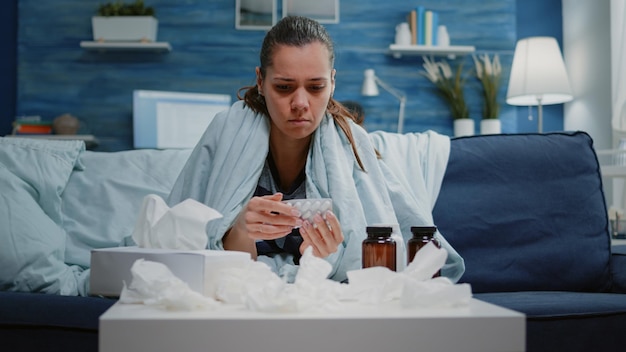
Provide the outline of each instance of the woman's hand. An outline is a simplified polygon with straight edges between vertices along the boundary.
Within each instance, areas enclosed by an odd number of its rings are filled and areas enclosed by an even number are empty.
[[[303,253],[308,246],[312,246],[314,255],[323,258],[337,251],[338,246],[343,242],[344,238],[339,221],[332,211],[328,211],[325,215],[326,220],[319,214],[315,215],[312,223],[305,221],[304,222],[300,229],[300,233],[303,239],[303,243],[300,247],[300,252]]]
[[[230,230],[223,237],[223,245],[225,250],[236,250],[249,252],[254,260],[257,256],[256,245],[256,240],[269,240],[283,237],[290,233],[294,227],[301,226],[300,212],[289,205],[281,202],[283,197],[282,193],[277,193],[273,195],[258,197],[253,197],[241,211]]]
[[[282,193],[277,193],[271,196],[253,197],[242,211],[235,226],[239,225],[244,228],[250,238],[257,240],[270,240],[280,238],[285,236],[291,232],[293,228],[302,225],[302,221],[299,217],[301,212],[289,205],[281,202],[283,197]]]

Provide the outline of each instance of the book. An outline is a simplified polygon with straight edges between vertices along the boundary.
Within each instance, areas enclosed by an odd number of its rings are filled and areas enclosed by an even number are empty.
[[[411,45],[416,45],[417,43],[417,25],[418,27],[417,20],[417,14],[416,10],[412,10],[409,15],[409,24],[411,32]]]
[[[429,10],[428,9],[425,13],[424,18],[424,45],[428,46],[432,46],[433,44],[433,40],[432,42],[433,37],[432,33],[433,19],[433,12]]]
[[[438,28],[439,24],[438,23],[439,21],[438,12],[433,11],[432,14],[432,22],[431,26],[432,40],[432,45],[438,45]]]
[[[425,14],[426,10],[424,6],[419,6],[416,8],[416,12],[417,18],[416,17],[417,25],[417,44],[420,45],[424,45],[425,43],[425,30],[424,32]]]
[[[12,134],[52,134],[52,123],[45,121],[21,120],[17,120],[13,122],[13,129]]]

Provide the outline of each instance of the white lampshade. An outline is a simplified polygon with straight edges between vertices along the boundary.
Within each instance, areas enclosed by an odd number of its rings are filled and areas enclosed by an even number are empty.
[[[364,72],[364,80],[362,86],[361,94],[364,96],[379,96],[378,84],[377,86],[375,71],[372,69],[366,69]]]
[[[551,37],[530,37],[518,41],[515,50],[507,94],[506,102],[511,105],[531,106],[557,104],[567,102],[573,99],[572,93],[563,58],[556,39]]]

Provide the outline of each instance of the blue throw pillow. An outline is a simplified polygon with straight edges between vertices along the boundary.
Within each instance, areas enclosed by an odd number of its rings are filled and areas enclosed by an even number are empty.
[[[118,247],[124,238],[131,235],[144,198],[147,194],[155,194],[166,199],[178,175],[188,159],[192,149],[181,149],[159,150],[142,149],[110,153],[87,151],[81,154],[80,161],[85,166],[83,170],[73,172],[62,196],[63,227],[67,233],[65,260],[67,264],[75,264],[85,268],[90,266],[91,248]]]
[[[79,167],[78,158],[84,147],[83,142],[73,141],[50,141],[5,137],[0,140],[0,290],[9,291],[41,292],[74,295],[84,291],[84,286],[81,282],[83,275],[79,268],[67,266],[64,261],[65,241],[65,232],[60,226],[62,220],[61,211],[61,195],[74,168]]]
[[[606,206],[599,167],[591,138],[584,132],[542,134],[490,135],[452,139],[450,157],[440,193],[433,214],[435,223],[449,242],[465,260],[466,270],[460,282],[471,282],[474,292],[496,292],[542,290],[605,291],[610,285],[610,241]]]

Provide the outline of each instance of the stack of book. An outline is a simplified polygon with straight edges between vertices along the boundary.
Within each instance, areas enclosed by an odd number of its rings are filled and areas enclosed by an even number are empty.
[[[411,45],[420,45],[433,46],[437,45],[437,30],[439,23],[439,16],[437,12],[429,10],[422,6],[418,6],[410,12],[408,16],[408,21],[411,32]]]
[[[42,121],[39,116],[29,116],[17,118],[13,123],[13,135],[17,135],[52,134],[52,122],[48,121]]]

